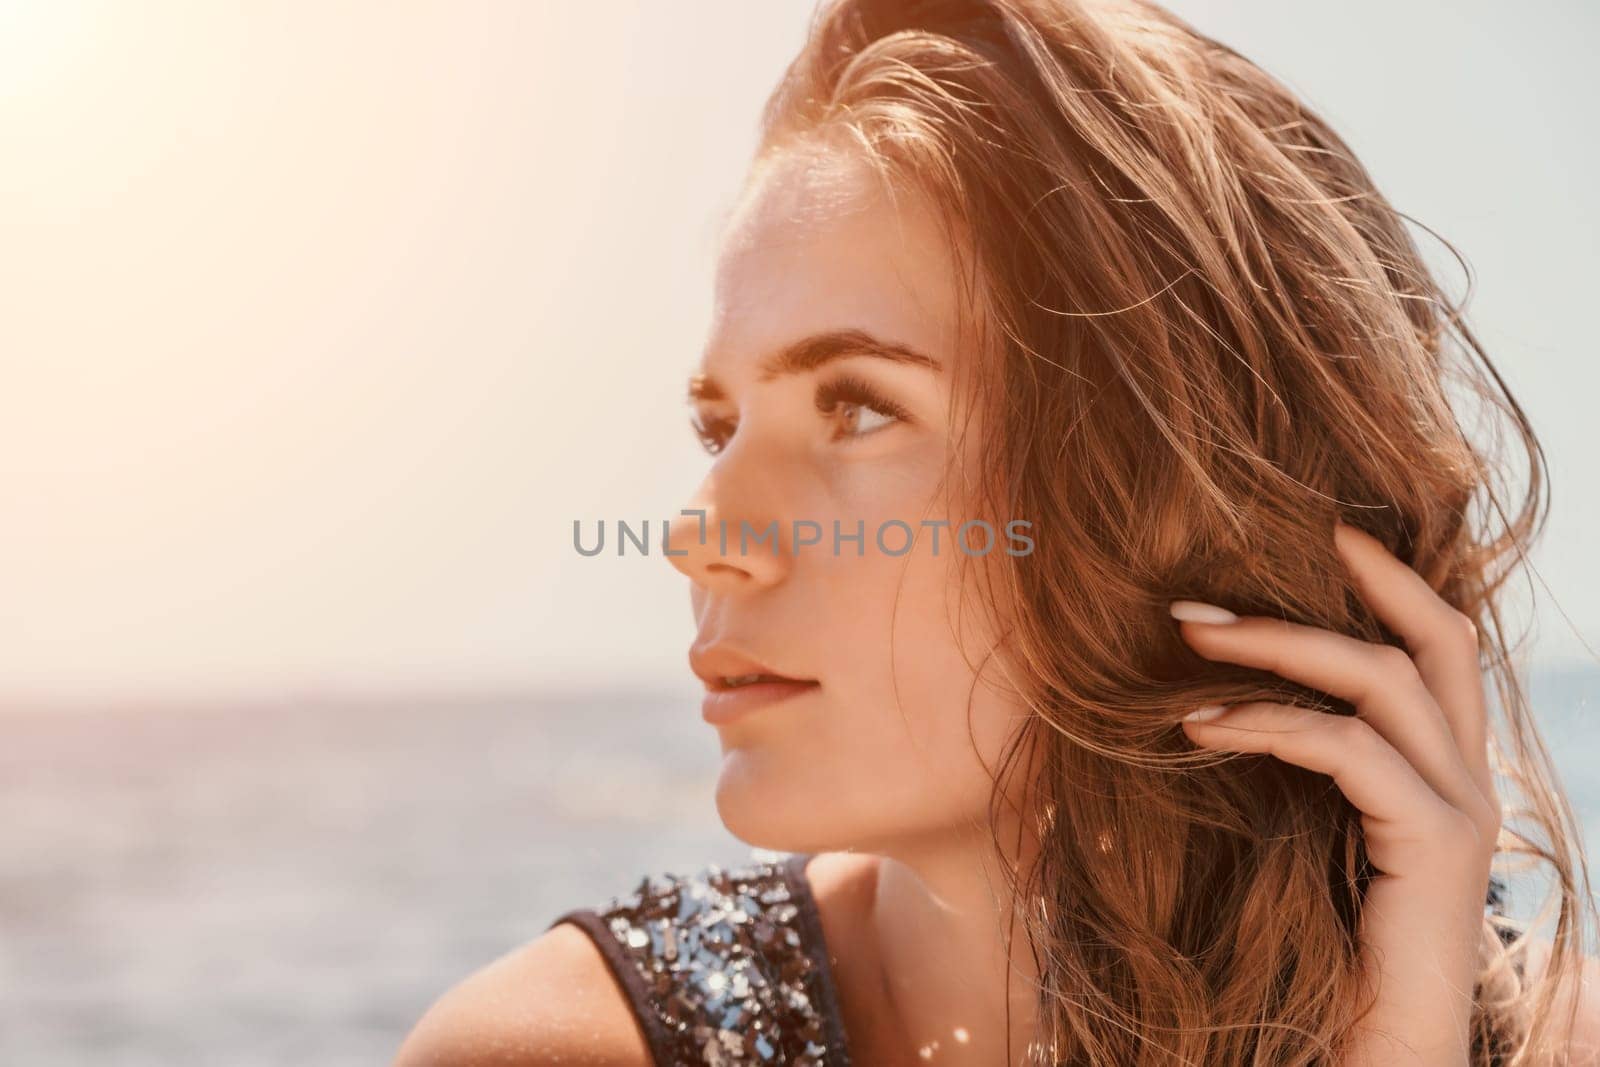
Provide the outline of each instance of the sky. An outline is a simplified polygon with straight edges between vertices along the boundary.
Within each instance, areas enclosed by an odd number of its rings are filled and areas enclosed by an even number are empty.
[[[553,3],[516,0],[239,4],[0,0],[0,707],[359,694],[395,695],[682,684],[693,630],[685,579],[658,556],[584,559],[572,549],[573,521],[666,519],[693,490],[708,463],[688,429],[681,389],[706,337],[717,227],[738,193],[764,98],[800,42],[811,0]],[[1594,7],[1573,3],[1181,0],[1170,7],[1287,81],[1343,133],[1396,206],[1455,243],[1473,269],[1472,322],[1541,432],[1554,473],[1552,520],[1538,554],[1531,651],[1539,665],[1592,661],[1600,644],[1600,565],[1591,549],[1600,514],[1592,444],[1600,377],[1590,325],[1596,271]],[[1432,254],[1460,293],[1460,271],[1439,247]]]

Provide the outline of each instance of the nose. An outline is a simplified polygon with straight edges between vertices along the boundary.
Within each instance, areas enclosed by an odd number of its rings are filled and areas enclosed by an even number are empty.
[[[680,512],[669,520],[666,545],[668,559],[677,570],[708,591],[731,593],[755,591],[781,582],[791,567],[790,547],[793,534],[782,506],[783,487],[770,464],[762,464],[754,453],[733,454],[737,444],[724,452]]]

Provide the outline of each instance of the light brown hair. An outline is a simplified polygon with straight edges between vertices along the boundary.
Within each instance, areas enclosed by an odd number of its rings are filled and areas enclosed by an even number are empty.
[[[1499,847],[1549,868],[1554,947],[1543,983],[1519,976],[1528,941],[1514,922],[1485,916],[1473,1062],[1543,1063],[1555,982],[1572,980],[1593,906],[1575,820],[1537,732],[1506,631],[1501,592],[1544,523],[1548,502],[1543,457],[1530,424],[1454,305],[1428,271],[1403,222],[1338,135],[1274,77],[1156,5],[1136,0],[839,0],[818,7],[807,41],[765,107],[758,159],[822,137],[862,152],[892,189],[928,198],[966,265],[984,355],[970,385],[983,416],[984,509],[1033,521],[1036,552],[997,563],[1011,654],[1024,664],[1034,713],[997,775],[996,806],[1024,750],[1039,755],[1026,791],[1043,838],[1038,861],[1012,873],[1041,979],[1040,1063],[1330,1064],[1363,1007],[1354,965],[1365,862],[1358,814],[1326,778],[1265,757],[1198,754],[1173,724],[1187,709],[1217,701],[1318,698],[1271,675],[1204,660],[1184,646],[1164,607],[1183,596],[1398,644],[1362,603],[1331,542],[1336,516],[1375,535],[1478,626],[1483,666],[1495,679],[1494,748],[1508,820]]]

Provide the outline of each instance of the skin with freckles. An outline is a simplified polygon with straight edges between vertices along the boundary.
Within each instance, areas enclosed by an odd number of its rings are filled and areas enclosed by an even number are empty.
[[[930,222],[909,213],[897,215],[876,191],[871,174],[840,155],[807,152],[784,157],[759,174],[734,219],[717,279],[713,329],[697,377],[717,383],[723,398],[695,403],[696,425],[715,427],[706,444],[716,455],[684,509],[704,510],[708,526],[765,528],[775,521],[783,535],[777,550],[698,542],[694,518],[674,521],[672,563],[688,576],[698,647],[727,643],[788,676],[819,680],[817,690],[717,729],[724,757],[715,799],[731,831],[751,843],[785,850],[886,849],[908,838],[947,833],[983,810],[991,784],[984,767],[1020,713],[993,661],[980,683],[974,669],[993,645],[973,611],[958,612],[960,551],[953,542],[953,527],[966,517],[945,501],[944,474],[951,455],[952,369],[965,356],[951,325],[952,269]],[[942,369],[845,352],[812,371],[757,381],[765,356],[809,336],[855,329],[937,359]],[[817,396],[842,374],[862,381],[906,414],[891,418],[858,402],[840,402],[831,415],[818,412]],[[821,523],[824,543],[795,548],[792,523],[806,519]],[[832,546],[833,523],[848,532],[864,522],[865,544]],[[889,527],[880,547],[874,533],[893,519],[923,533],[903,555],[904,531]]]
[[[829,944],[840,946],[839,974],[853,1050],[864,1062],[891,1064],[926,1047],[951,1064],[1004,1062],[1005,974],[1011,972],[1013,1026],[1033,1009],[1024,971],[1007,967],[998,939],[1005,916],[989,877],[992,849],[984,826],[997,758],[1025,707],[1006,684],[1005,662],[964,581],[954,531],[970,515],[959,508],[960,479],[975,476],[974,457],[958,454],[950,430],[968,417],[956,385],[958,362],[973,357],[957,335],[955,267],[934,221],[903,196],[891,205],[870,170],[838,150],[802,148],[772,159],[755,175],[732,221],[717,275],[714,323],[697,379],[715,381],[720,399],[696,401],[695,417],[714,459],[685,509],[704,510],[706,524],[780,525],[782,552],[723,553],[715,537],[699,545],[693,518],[673,525],[674,564],[689,577],[698,648],[727,643],[787,676],[818,680],[817,689],[716,728],[723,756],[715,800],[728,829],[752,845],[821,853],[808,873],[821,887]],[[848,353],[806,373],[759,380],[767,356],[812,335],[855,329],[933,359],[939,368]],[[817,395],[839,373],[860,379],[904,414],[895,419],[858,401],[820,414]],[[795,549],[787,538],[795,519],[814,519],[830,532],[823,544]],[[880,548],[872,532],[893,519],[924,532],[904,555],[899,533]],[[833,521],[848,531],[864,520],[867,544],[832,550]]]

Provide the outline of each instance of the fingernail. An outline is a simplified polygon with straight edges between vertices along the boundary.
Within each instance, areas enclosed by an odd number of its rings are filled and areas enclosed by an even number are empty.
[[[1183,717],[1187,721],[1202,722],[1214,719],[1224,713],[1227,709],[1226,705],[1215,704],[1202,706],[1191,711]]]
[[[1224,608],[1207,603],[1189,600],[1177,600],[1170,603],[1169,610],[1172,617],[1181,621],[1220,624],[1238,622],[1238,616]]]

